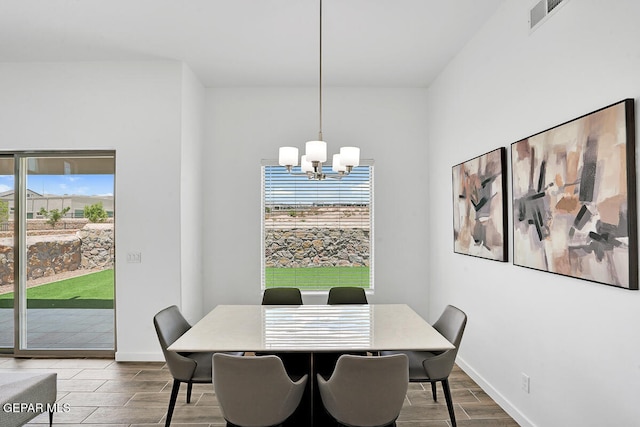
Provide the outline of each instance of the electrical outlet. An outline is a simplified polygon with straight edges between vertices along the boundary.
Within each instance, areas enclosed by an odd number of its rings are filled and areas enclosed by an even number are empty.
[[[521,387],[524,392],[528,394],[530,393],[530,378],[527,374],[523,373],[521,373]]]
[[[141,263],[141,252],[129,252],[131,253],[127,253],[127,263]]]

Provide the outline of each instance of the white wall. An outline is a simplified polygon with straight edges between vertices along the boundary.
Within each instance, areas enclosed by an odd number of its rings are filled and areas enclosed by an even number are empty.
[[[181,304],[182,312],[189,321],[193,323],[203,316],[202,247],[202,228],[204,188],[202,169],[202,154],[204,138],[205,90],[199,80],[187,65],[183,64],[182,69],[183,88],[182,95],[181,133],[180,192],[181,260],[180,264],[181,278]]]
[[[637,398],[640,394],[640,341],[637,326],[640,322],[640,293],[453,253],[451,166],[501,146],[509,147],[511,143],[625,98],[640,97],[640,25],[640,2],[633,0],[609,2],[593,0],[572,0],[565,5],[535,32],[529,34],[527,21],[530,2],[505,1],[494,16],[448,67],[428,91],[429,166],[430,200],[429,204],[431,269],[429,274],[431,313],[439,312],[449,302],[468,312],[469,322],[459,355],[462,366],[523,425],[550,426],[572,426],[637,425],[640,415]],[[520,388],[522,371],[531,376],[531,394],[526,394]],[[509,205],[509,226],[512,220],[512,209]]]
[[[181,297],[180,242],[181,140],[182,65],[176,62],[94,63],[0,63],[0,150],[14,150],[107,149],[116,151],[116,286],[117,360],[162,359],[152,322],[153,315],[161,308],[179,302]],[[125,257],[128,252],[142,252],[142,264],[128,264]]]
[[[261,159],[275,159],[280,145],[296,145],[303,151],[304,141],[316,139],[318,130],[318,109],[317,88],[224,88],[207,90],[206,146],[204,151],[206,192],[205,217],[205,310],[219,304],[260,303],[260,271]],[[375,294],[369,300],[408,303],[424,316],[427,306],[428,242],[426,238],[428,218],[426,155],[425,91],[421,89],[372,89],[324,88],[323,133],[332,154],[343,145],[361,146],[361,157],[375,160]],[[305,303],[326,303],[325,295],[303,295]]]

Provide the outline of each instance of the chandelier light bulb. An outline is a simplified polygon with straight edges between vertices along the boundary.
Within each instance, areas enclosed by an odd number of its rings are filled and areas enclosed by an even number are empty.
[[[306,173],[307,172],[313,172],[313,166],[311,162],[307,160],[307,156],[305,155],[304,154],[301,158],[301,171]]]
[[[327,147],[326,142],[322,141],[307,141],[306,144],[306,148],[305,152],[307,160],[311,162],[316,161],[321,162],[325,162],[327,158]]]
[[[298,151],[299,151],[297,147],[279,147],[279,165],[284,166],[298,166]]]
[[[332,170],[337,173],[343,172],[346,172],[346,166],[341,163],[341,158],[340,154],[333,154]]]
[[[350,166],[354,167],[359,166],[360,156],[360,149],[357,147],[341,147],[340,152],[340,158],[342,165],[346,166]]]

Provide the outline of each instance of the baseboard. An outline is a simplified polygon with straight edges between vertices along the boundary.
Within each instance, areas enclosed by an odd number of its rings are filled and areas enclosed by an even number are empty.
[[[147,353],[132,353],[118,352],[118,350],[115,354],[115,360],[118,362],[164,362],[165,360],[163,355],[161,352]]]
[[[507,399],[499,392],[475,370],[462,359],[459,356],[456,360],[456,364],[471,378],[508,414],[522,427],[535,427],[537,426],[523,414]]]

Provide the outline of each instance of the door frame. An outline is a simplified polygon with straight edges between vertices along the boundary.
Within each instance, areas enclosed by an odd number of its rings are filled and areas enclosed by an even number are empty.
[[[116,209],[116,183],[115,176],[116,154],[115,150],[44,150],[40,151],[20,151],[0,152],[0,157],[13,157],[14,161],[14,272],[14,336],[13,349],[6,347],[0,350],[4,353],[12,354],[17,357],[104,357],[113,358],[117,349],[116,306],[116,277],[114,273],[114,305],[113,309],[114,317],[114,349],[32,349],[24,348],[27,344],[26,269],[27,265],[26,254],[27,243],[26,228],[27,200],[26,196],[27,158],[34,157],[101,157],[108,156],[113,158],[114,166],[114,182],[113,186],[114,200],[114,217]],[[114,218],[114,252],[116,243],[115,234],[116,226]],[[116,262],[114,257],[114,272],[116,268]]]

